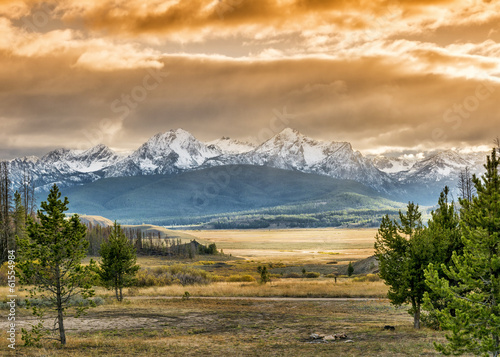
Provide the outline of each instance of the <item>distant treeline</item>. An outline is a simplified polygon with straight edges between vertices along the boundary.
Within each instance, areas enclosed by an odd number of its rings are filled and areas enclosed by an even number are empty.
[[[186,226],[195,225],[199,228],[210,229],[248,229],[271,228],[322,228],[331,227],[366,228],[374,228],[379,227],[383,216],[388,215],[395,218],[398,214],[398,209],[387,208],[385,209],[367,209],[335,210],[323,212],[307,213],[285,213],[273,214],[268,212],[271,210],[251,211],[199,217],[187,217],[176,219],[147,220],[148,222],[158,225],[173,225]]]
[[[394,216],[397,214],[397,210],[344,210],[342,211],[335,211],[310,214],[282,215],[247,215],[223,217],[206,224],[205,228],[222,229],[248,229],[269,228],[273,227],[282,228],[311,228],[334,227],[364,228],[375,227],[379,226],[383,216],[387,215]]]
[[[399,210],[405,206],[385,199],[368,197],[353,193],[344,193],[331,197],[326,197],[321,201],[298,203],[240,211],[233,211],[214,213],[200,211],[176,217],[166,216],[161,217],[147,216],[142,217],[140,213],[133,214],[134,219],[119,219],[125,224],[135,224],[142,222],[163,226],[182,226],[197,225],[203,228],[222,229],[267,228],[279,223],[280,227],[289,228],[299,227],[303,228],[332,227],[346,226],[351,227],[379,227],[382,217],[386,214],[397,216]]]
[[[185,243],[178,239],[166,237],[162,237],[160,232],[145,232],[140,229],[134,228],[123,228],[124,234],[135,247],[138,255],[149,256],[164,256],[174,258],[193,258],[197,255],[213,255],[218,254],[217,248],[215,243],[208,245],[201,244],[195,240]],[[112,231],[112,227],[103,227],[99,225],[94,225],[88,222],[87,227],[87,233],[86,238],[89,242],[88,255],[93,256],[98,256],[101,244],[107,240]]]

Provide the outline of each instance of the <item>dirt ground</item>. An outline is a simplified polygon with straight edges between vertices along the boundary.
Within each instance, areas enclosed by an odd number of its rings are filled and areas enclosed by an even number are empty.
[[[432,345],[433,340],[443,341],[442,333],[425,329],[417,331],[411,328],[411,318],[404,309],[396,309],[384,300],[349,300],[303,299],[299,300],[205,299],[137,299],[118,304],[100,306],[78,320],[66,318],[68,345],[62,349],[51,343],[45,343],[41,349],[21,347],[16,351],[19,356],[213,356],[413,356],[419,355],[438,356]],[[346,334],[346,340],[324,342],[310,339],[312,333],[327,335]],[[395,331],[383,330],[385,325],[395,326]]]

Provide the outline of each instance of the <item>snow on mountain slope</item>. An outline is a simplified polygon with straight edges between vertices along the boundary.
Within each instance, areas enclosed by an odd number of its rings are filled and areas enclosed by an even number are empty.
[[[80,172],[85,173],[98,171],[115,163],[120,160],[120,157],[105,145],[100,144],[85,151],[62,149],[58,149],[50,152],[37,161],[37,165],[46,167],[44,169],[51,170],[56,169],[62,173]]]
[[[372,159],[373,164],[380,170],[389,174],[397,173],[403,171],[407,171],[419,160],[415,157],[410,158],[408,157],[388,157],[380,155]]]
[[[178,129],[155,135],[129,156],[117,163],[105,169],[105,177],[112,177],[139,175],[164,174],[177,172],[181,170],[186,170],[198,168],[208,159],[221,155],[221,151],[214,147],[209,147],[195,138],[188,132],[182,129]]]
[[[451,150],[445,150],[420,161],[414,164],[410,170],[400,173],[399,180],[411,183],[420,182],[439,182],[447,180],[457,180],[459,173],[467,167],[471,168],[473,172],[481,170],[473,165],[475,164],[462,155],[455,151]]]
[[[245,142],[243,142],[225,137],[207,143],[205,144],[210,148],[216,149],[225,154],[239,154],[243,153],[248,152],[255,149],[255,145]]]
[[[307,137],[295,130],[287,128],[262,144],[248,155],[254,156],[252,160],[255,164],[264,165],[268,165],[279,168],[286,169],[294,169],[299,170],[308,169],[324,160],[331,153],[335,152],[343,143],[326,142],[315,140]]]
[[[285,129],[259,146],[254,150],[243,155],[250,164],[270,166],[277,168],[307,172],[330,176],[336,178],[354,180],[385,192],[385,186],[391,184],[391,180],[387,175],[376,168],[369,159],[364,158],[362,154],[353,150],[349,142],[330,142],[315,140],[308,137],[293,129]]]
[[[10,161],[11,177],[15,187],[19,186],[25,171],[29,171],[39,189],[45,190],[55,183],[63,187],[67,187],[95,181],[105,177],[119,177],[176,173],[216,166],[235,164],[258,165],[330,176],[335,178],[355,180],[382,192],[400,194],[404,194],[409,186],[414,193],[416,189],[441,189],[444,184],[453,185],[460,171],[466,167],[470,168],[472,173],[480,174],[487,153],[473,153],[450,150],[431,155],[423,159],[401,156],[397,158],[381,157],[369,158],[354,150],[349,142],[331,142],[312,139],[293,129],[286,129],[256,147],[250,144],[224,137],[208,143],[201,142],[186,130],[178,129],[155,135],[135,151],[124,157],[117,154],[103,144],[84,151],[62,149],[54,150],[41,158],[29,157],[15,159]]]
[[[314,167],[314,171],[338,178],[354,180],[363,183],[368,186],[372,187],[382,192],[394,191],[398,190],[393,185],[392,180],[389,175],[376,168],[370,160],[366,158],[358,151],[354,151],[350,143],[343,143],[343,145],[334,152],[330,153],[325,160]]]
[[[70,155],[66,159],[69,167],[75,171],[88,173],[98,171],[111,165],[117,162],[121,159],[120,156],[115,153],[105,145],[101,144],[82,152],[74,151],[70,152]]]
[[[29,157],[14,159],[9,162],[13,185],[17,188],[23,180],[25,172],[29,172],[38,190],[45,190],[54,184],[65,187],[94,181],[102,177],[97,172],[103,168],[113,164],[121,158],[104,145],[99,145],[85,151],[58,149],[48,153],[41,158]]]

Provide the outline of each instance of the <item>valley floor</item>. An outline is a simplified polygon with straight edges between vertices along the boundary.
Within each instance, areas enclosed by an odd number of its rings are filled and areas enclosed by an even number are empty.
[[[181,286],[180,284],[124,289],[125,300],[119,304],[113,297],[114,293],[98,287],[96,294],[105,303],[78,319],[69,317],[65,320],[68,343],[63,349],[53,342],[45,341],[42,348],[24,347],[21,335],[17,335],[16,356],[121,356],[292,356],[439,356],[432,343],[446,340],[443,332],[428,329],[414,330],[406,307],[396,309],[385,298],[388,287],[373,274],[366,275],[369,270],[374,271],[373,262],[367,258],[373,255],[373,244],[376,230],[294,229],[290,230],[216,231],[192,231],[188,232],[204,243],[216,243],[218,248],[224,250],[225,255],[201,256],[191,260],[173,261],[160,257],[140,257],[138,262],[143,268],[152,270],[174,264],[183,264],[195,269],[203,269],[218,279],[210,284]],[[261,264],[269,267],[272,282],[259,285],[257,269]],[[27,309],[18,308],[18,330],[33,321]],[[325,335],[346,334],[344,339],[326,342],[311,339],[311,333]],[[348,278],[343,271],[350,260],[356,268],[354,277]],[[307,279],[304,272],[317,272],[318,278]],[[384,330],[385,325],[394,326],[394,330]],[[5,321],[0,321],[0,329],[5,330]],[[233,279],[249,277],[250,281]],[[6,293],[6,288],[0,288],[0,294]],[[357,260],[365,260],[366,264],[358,264]],[[294,273],[294,279],[285,277]],[[51,319],[46,319],[47,324],[53,323]]]
[[[421,355],[438,356],[431,343],[444,339],[442,333],[427,329],[413,330],[411,326],[411,317],[402,309],[395,309],[386,301],[282,301],[174,299],[129,300],[121,304],[105,305],[91,310],[87,316],[81,318],[80,325],[72,325],[68,332],[68,345],[62,349],[47,342],[42,349],[21,347],[17,351],[17,356],[168,356],[415,356]],[[346,334],[346,339],[330,342],[316,342],[309,337],[314,333],[327,335]],[[395,331],[387,331],[382,328],[387,324],[395,327]]]

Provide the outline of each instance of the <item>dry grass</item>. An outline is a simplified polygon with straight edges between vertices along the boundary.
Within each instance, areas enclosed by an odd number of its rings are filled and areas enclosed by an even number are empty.
[[[100,288],[96,288],[96,295],[106,297],[108,304],[90,310],[88,315],[76,320],[68,319],[68,344],[64,349],[47,341],[42,348],[17,347],[16,356],[152,356],[391,356],[438,356],[433,347],[434,341],[444,341],[444,333],[425,329],[418,331],[412,329],[411,318],[404,309],[395,309],[384,299],[373,301],[307,301],[195,299],[199,297],[367,297],[384,298],[388,287],[381,281],[360,281],[344,278],[333,279],[323,277],[350,261],[360,260],[372,255],[375,230],[307,229],[273,231],[189,231],[209,243],[214,242],[228,254],[241,256],[246,260],[218,262],[210,257],[204,257],[202,262],[184,261],[190,265],[207,270],[224,279],[248,274],[257,279],[256,267],[261,264],[272,265],[271,271],[300,272],[304,268],[323,273],[320,279],[286,279],[274,278],[271,283],[263,285],[253,282],[218,282],[207,285],[182,286],[178,285],[125,290],[125,301],[121,304],[113,300],[113,292]],[[346,333],[353,343],[341,342],[314,344],[307,337],[314,332],[326,334]],[[144,267],[157,267],[176,263],[159,257],[140,257],[138,263]],[[383,331],[383,325],[396,325],[396,331]],[[131,295],[153,297],[157,299],[130,299]],[[192,297],[187,300],[179,299],[187,290]],[[7,296],[8,289],[0,286],[0,296]],[[27,311],[20,312],[21,320],[29,318]],[[175,299],[161,299],[161,296],[179,297]],[[18,344],[23,343],[18,335]],[[339,264],[326,264],[335,261]]]
[[[381,281],[372,281],[356,282],[355,279],[339,278],[335,284],[333,279],[301,279],[276,279],[267,284],[260,284],[256,282],[218,282],[207,285],[197,285],[189,286],[175,285],[159,287],[137,288],[129,288],[124,290],[125,296],[174,296],[181,297],[187,290],[192,296],[215,297],[227,296],[230,297],[250,297],[254,296],[267,297],[367,297],[385,298],[387,291],[387,286]],[[113,297],[115,292],[99,287],[95,287],[96,296],[107,297]],[[0,287],[0,302],[8,295],[8,287]],[[23,298],[27,296],[26,291],[17,290],[17,294],[19,298]]]
[[[387,287],[382,281],[370,282],[355,282],[344,279],[339,279],[336,285],[332,279],[319,280],[301,279],[281,279],[264,285],[257,283],[225,282],[215,283],[208,285],[185,286],[175,285],[163,287],[156,287],[126,290],[126,295],[163,296],[175,296],[180,297],[187,291],[193,296],[220,297],[224,296],[233,297],[307,297],[366,297],[385,298],[387,291]],[[100,293],[109,294],[111,293],[100,290]]]
[[[47,342],[41,349],[18,347],[16,356],[70,356],[74,357],[93,356],[296,356],[438,356],[433,347],[432,342],[444,340],[443,333],[425,329],[417,331],[410,327],[411,316],[399,309],[395,309],[385,302],[374,301],[366,302],[345,301],[301,302],[281,302],[201,300],[192,299],[184,301],[176,300],[133,301],[119,305],[100,306],[81,319],[80,326],[84,326],[86,320],[93,321],[102,319],[104,328],[87,331],[79,330],[78,326],[68,333],[68,344],[64,349]],[[310,343],[309,335],[316,332],[326,334],[345,333],[352,342]],[[382,327],[387,324],[395,326],[395,331],[384,331]],[[132,326],[128,323],[136,321]]]
[[[324,229],[296,229],[274,230],[220,230],[188,231],[186,232],[210,243],[216,243],[218,248],[223,249],[225,253],[255,261],[281,261],[285,263],[298,263],[309,264],[314,263],[323,264],[333,259],[340,262],[360,260],[373,255],[374,239],[377,229],[342,229],[326,228]]]

